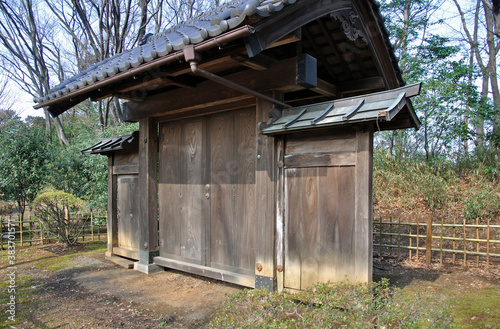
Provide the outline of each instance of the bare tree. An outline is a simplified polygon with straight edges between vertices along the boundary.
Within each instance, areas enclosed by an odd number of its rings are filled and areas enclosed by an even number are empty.
[[[471,58],[474,57],[482,73],[482,91],[481,89],[482,107],[485,104],[488,97],[490,84],[493,97],[494,110],[493,131],[495,135],[500,135],[500,92],[498,83],[497,62],[497,58],[500,48],[500,37],[495,40],[495,36],[498,31],[498,22],[499,18],[498,11],[498,1],[482,0],[477,0],[475,6],[472,33],[466,16],[461,6],[457,0],[453,0],[460,15],[463,29],[471,50]],[[480,116],[477,120],[476,129],[477,136],[476,144],[479,148],[483,146],[484,126],[484,121]],[[480,20],[481,11],[483,11],[485,28],[485,40],[480,40],[478,36],[481,21]],[[497,24],[495,25],[495,19]]]
[[[52,32],[52,27],[48,21],[41,19],[38,8],[38,2],[31,0],[0,0],[0,43],[3,47],[0,52],[1,61],[0,66],[17,84],[20,88],[34,97],[41,97],[49,93],[50,85],[49,62],[58,60],[53,57],[55,49],[47,46],[53,37]],[[67,145],[69,142],[65,134],[59,118],[53,119],[59,140],[63,144]],[[51,119],[48,112],[45,108],[46,128],[50,132]]]

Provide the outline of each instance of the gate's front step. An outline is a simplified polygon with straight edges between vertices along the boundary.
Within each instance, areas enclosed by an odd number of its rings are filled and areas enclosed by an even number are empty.
[[[111,257],[106,257],[106,259],[115,264],[127,269],[130,269],[134,268],[134,262],[135,261],[124,258],[116,256],[109,256]]]

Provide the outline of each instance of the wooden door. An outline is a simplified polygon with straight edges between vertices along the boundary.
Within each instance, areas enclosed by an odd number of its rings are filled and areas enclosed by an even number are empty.
[[[328,133],[311,135],[299,134],[287,138],[285,149],[284,187],[285,191],[285,249],[284,288],[300,290],[318,282],[343,281],[348,277],[352,278],[355,270],[355,235],[356,179],[355,161],[356,141],[354,133],[348,131],[340,135],[333,135]]]
[[[194,119],[184,121],[162,124],[160,130],[161,139],[160,143],[159,198],[159,213],[160,255],[166,257],[198,264],[205,264],[205,224],[209,219],[209,203],[206,197],[208,180],[207,175],[207,163],[205,147],[205,139],[206,127],[204,119]]]
[[[137,175],[117,175],[117,231],[118,247],[130,252],[124,254],[117,251],[117,254],[123,254],[124,256],[134,258],[133,256],[138,251],[140,242],[139,235],[139,228],[137,195],[138,185]]]
[[[243,110],[223,113],[204,117],[161,124],[160,128],[159,173],[159,209],[160,261],[169,266],[177,266],[181,269],[209,274],[206,270],[184,264],[189,263],[238,274],[249,275],[254,273],[256,228],[254,224],[255,210],[256,127],[254,110]],[[172,262],[165,259],[181,261]]]
[[[211,249],[210,258],[212,267],[244,274],[253,274],[255,263],[255,241],[256,237],[255,212],[255,201],[256,135],[255,112],[251,110],[236,111],[212,116],[210,120],[211,196]]]

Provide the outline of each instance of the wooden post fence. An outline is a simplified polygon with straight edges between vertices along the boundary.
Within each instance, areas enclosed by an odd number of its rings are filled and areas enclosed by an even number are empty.
[[[439,253],[439,261],[441,265],[448,256],[451,262],[456,263],[457,254],[463,257],[462,265],[467,266],[468,255],[475,256],[475,265],[479,266],[482,258],[486,262],[486,266],[490,266],[492,260],[500,262],[500,253],[495,252],[500,246],[500,225],[492,225],[490,219],[483,225],[478,219],[469,225],[465,219],[459,223],[454,218],[450,224],[442,218],[440,222],[434,223],[432,214],[428,214],[426,221],[422,223],[418,216],[415,222],[406,222],[396,221],[391,217],[385,223],[381,218],[374,221],[378,231],[374,230],[374,235],[379,239],[374,239],[374,252],[378,252],[381,257],[388,255],[395,258],[399,261],[401,257],[401,249],[407,249],[411,259],[414,249],[417,260],[420,251],[425,250],[426,263],[431,265],[433,253]],[[422,235],[420,230],[421,225],[426,227],[426,234]],[[439,234],[433,236],[433,227],[439,228]],[[425,239],[425,246],[420,242],[421,238]],[[416,227],[416,231],[412,227]]]

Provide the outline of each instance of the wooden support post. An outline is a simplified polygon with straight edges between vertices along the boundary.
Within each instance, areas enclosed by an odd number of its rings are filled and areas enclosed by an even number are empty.
[[[400,259],[400,248],[401,232],[401,220],[399,216],[398,221],[398,245],[397,260],[399,263]]]
[[[118,238],[117,234],[118,230],[117,209],[117,180],[116,176],[113,171],[113,156],[109,156],[108,159],[108,207],[107,211],[108,215],[107,226],[107,249],[106,256],[111,257],[113,253],[113,248],[118,242]]]
[[[355,195],[355,218],[354,241],[355,252],[354,256],[355,268],[355,282],[368,283],[372,281],[373,265],[373,213],[372,190],[373,164],[373,125],[369,125],[364,131],[356,131],[356,138]]]
[[[284,272],[285,246],[285,229],[284,206],[285,199],[284,192],[285,191],[284,184],[285,178],[284,171],[284,167],[277,165],[277,176],[278,184],[276,184],[276,245],[277,287],[278,291],[284,291]],[[279,138],[277,142],[276,157],[276,163],[284,162],[284,138]]]
[[[463,222],[463,245],[464,251],[463,266],[466,266],[467,264],[467,255],[466,238],[466,221],[464,217]]]
[[[275,183],[280,172],[278,166],[279,158],[281,155],[276,154],[276,142],[274,137],[263,135],[258,133],[256,144],[257,153],[256,172],[256,223],[257,227],[256,236],[257,245],[255,259],[255,264],[256,288],[265,288],[271,291],[277,289],[277,275],[278,277],[277,265],[283,266],[283,227],[282,192],[277,190]],[[274,105],[264,100],[257,99],[256,119],[257,125],[261,122],[267,122],[270,118],[270,112]],[[274,93],[271,97],[282,100],[284,96],[280,93]],[[279,272],[280,277],[282,278],[282,272]],[[282,279],[279,285],[282,285]],[[276,202],[277,198],[281,199]]]
[[[139,219],[139,234],[140,238],[139,249],[139,262],[135,264],[135,269],[139,271],[148,273],[158,267],[153,266],[153,257],[159,256],[158,241],[158,192],[157,169],[158,147],[158,124],[152,119],[148,118],[140,119],[139,126],[139,173],[138,177]]]
[[[478,268],[479,266],[479,252],[480,248],[479,245],[479,241],[476,241],[476,253],[477,251],[476,258],[476,264]],[[476,239],[479,240],[479,226],[478,228],[479,222],[479,218],[476,218]]]
[[[489,249],[490,239],[490,218],[488,218],[487,227],[487,237],[486,254],[487,254],[486,256],[487,268],[489,268],[489,263],[490,265],[489,259],[489,255],[490,247]]]
[[[382,257],[382,227],[383,229],[382,222],[382,217],[380,217],[379,235],[379,256]]]
[[[411,250],[412,246],[412,239],[413,238],[409,237],[409,258],[411,261],[412,257],[412,248]]]
[[[454,248],[452,248],[454,252],[453,253],[452,259],[452,263],[455,264],[456,256],[455,250],[456,244],[455,238],[456,236],[456,226],[455,228],[456,223],[456,219],[454,216],[453,223],[454,225],[452,230],[453,234],[452,247]]]
[[[389,253],[392,258],[392,253],[393,237],[392,232],[393,234],[393,226],[392,222],[393,222],[392,216],[390,217],[389,232]]]
[[[443,260],[443,236],[444,222],[444,218],[442,217],[441,221],[440,238],[440,263],[442,266]]]
[[[429,265],[431,264],[432,252],[432,215],[430,212],[428,215],[427,221],[427,225],[426,244],[426,264]]]
[[[419,238],[420,240],[419,231],[419,216],[417,216],[417,229],[416,246],[416,258],[418,261],[419,257]]]

